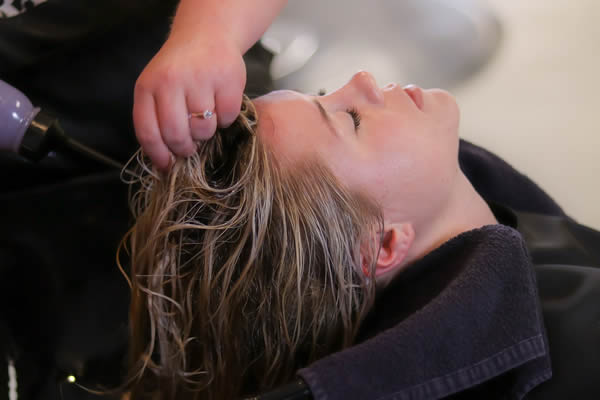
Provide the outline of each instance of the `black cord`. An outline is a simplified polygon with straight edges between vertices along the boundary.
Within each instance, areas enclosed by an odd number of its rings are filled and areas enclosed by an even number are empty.
[[[74,151],[87,157],[95,160],[106,165],[122,170],[128,174],[133,175],[134,177],[135,173],[128,169],[124,169],[124,165],[117,161],[108,157],[101,153],[96,151],[89,147],[65,135],[61,135],[60,142],[66,147]]]

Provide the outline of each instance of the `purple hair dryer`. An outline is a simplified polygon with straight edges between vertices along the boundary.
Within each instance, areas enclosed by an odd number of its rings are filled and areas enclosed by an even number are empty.
[[[13,151],[32,161],[39,161],[47,155],[49,151],[58,149],[72,151],[111,166],[121,169],[124,165],[103,155],[71,138],[66,135],[55,117],[32,105],[29,99],[21,92],[0,79],[0,151]]]

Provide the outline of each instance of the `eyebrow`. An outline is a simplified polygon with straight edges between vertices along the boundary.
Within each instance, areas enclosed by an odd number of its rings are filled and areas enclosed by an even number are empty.
[[[339,136],[338,132],[333,125],[332,121],[329,115],[319,100],[313,97],[312,101],[317,107],[324,121],[330,130],[337,136]]]

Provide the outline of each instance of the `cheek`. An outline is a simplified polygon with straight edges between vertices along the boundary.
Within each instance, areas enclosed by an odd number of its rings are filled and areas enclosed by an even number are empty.
[[[378,125],[373,124],[349,146],[334,146],[328,154],[320,153],[337,177],[351,189],[360,191],[370,196],[380,204],[385,211],[404,218],[419,217],[431,212],[446,200],[458,167],[457,157],[458,145],[456,129],[441,124],[435,119],[427,115],[421,115],[412,117],[394,115],[378,118]],[[445,120],[448,125],[452,124]]]
[[[348,178],[373,195],[383,208],[397,216],[409,219],[423,217],[433,212],[446,201],[458,171],[457,151],[458,141],[455,132],[453,137],[448,131],[432,121],[421,120],[420,123],[404,124],[401,130],[390,131],[387,138],[381,138],[372,144],[376,149],[364,167],[364,171],[358,171]]]

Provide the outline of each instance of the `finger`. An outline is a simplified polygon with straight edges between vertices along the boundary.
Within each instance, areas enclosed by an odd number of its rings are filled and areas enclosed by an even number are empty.
[[[219,127],[225,127],[231,125],[239,115],[241,107],[244,86],[245,82],[238,83],[240,84],[230,83],[225,83],[218,88],[215,97],[215,107],[217,115]]]
[[[155,166],[160,169],[167,169],[170,161],[170,153],[161,136],[159,127],[156,115],[154,98],[150,92],[140,87],[136,86],[134,93],[133,120],[137,139],[143,149],[144,153],[149,156]]]
[[[186,157],[194,153],[196,147],[191,137],[188,119],[186,102],[183,90],[177,89],[163,88],[155,98],[161,137],[169,149],[174,155]]]
[[[207,110],[214,112],[214,96],[212,91],[189,91],[186,97],[188,113],[202,113]],[[206,140],[214,135],[217,125],[217,119],[215,114],[211,118],[207,119],[200,117],[190,117],[189,122],[192,140]]]

